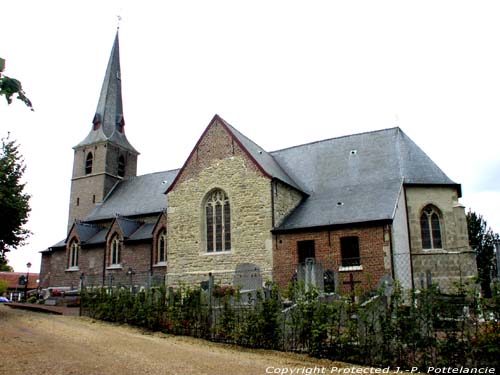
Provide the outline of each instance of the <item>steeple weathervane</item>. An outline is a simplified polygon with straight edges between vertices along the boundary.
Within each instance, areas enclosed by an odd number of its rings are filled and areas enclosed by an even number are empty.
[[[121,29],[120,28],[120,23],[122,19],[121,15],[119,14],[116,15],[117,19],[117,30]]]

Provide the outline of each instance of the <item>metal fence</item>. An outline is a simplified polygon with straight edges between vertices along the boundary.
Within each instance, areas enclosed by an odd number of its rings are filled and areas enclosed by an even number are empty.
[[[103,277],[102,275],[88,275],[82,274],[80,278],[81,285],[81,289],[102,287],[107,288],[125,288],[137,292],[146,288],[157,287],[165,285],[165,274],[157,274],[148,271],[144,272],[139,272],[131,270],[126,271],[116,272],[107,274]]]
[[[308,353],[316,356],[373,366],[398,366],[407,367],[442,364],[453,367],[468,366],[500,366],[500,323],[500,290],[496,291],[494,298],[485,302],[467,294],[443,295],[434,287],[418,292],[395,289],[390,293],[384,291],[355,300],[337,295],[320,293],[314,288],[307,290],[297,284],[296,287],[286,292],[270,286],[258,291],[249,292],[244,296],[231,286],[215,286],[205,290],[201,288],[180,288],[175,290],[162,287],[133,292],[127,289],[106,288],[90,289],[82,295],[82,314],[100,319],[137,325],[174,334],[191,336],[256,348],[265,348]]]

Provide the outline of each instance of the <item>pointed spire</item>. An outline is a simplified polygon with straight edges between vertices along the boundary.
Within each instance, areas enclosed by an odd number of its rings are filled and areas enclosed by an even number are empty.
[[[97,108],[92,122],[93,126],[91,131],[82,143],[75,147],[107,140],[114,142],[127,149],[135,153],[138,153],[128,141],[125,135],[124,130],[125,123],[123,113],[122,95],[121,86],[121,75],[119,45],[119,34],[117,30],[102,86]]]
[[[117,31],[103,83],[99,100],[93,122],[94,124],[94,129],[101,126],[104,133],[108,138],[117,130],[122,134],[124,130],[124,123],[121,86],[121,74],[119,54],[119,37]]]

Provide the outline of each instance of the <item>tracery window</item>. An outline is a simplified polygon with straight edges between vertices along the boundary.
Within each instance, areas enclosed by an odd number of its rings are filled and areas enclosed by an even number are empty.
[[[76,268],[78,267],[78,263],[79,251],[80,246],[77,240],[76,239],[71,242],[69,249],[69,250],[68,268]]]
[[[120,240],[117,234],[115,234],[111,241],[110,252],[110,265],[119,265],[120,263],[121,247]]]
[[[93,155],[90,151],[87,155],[86,159],[85,168],[85,174],[90,174],[92,173],[93,161]]]
[[[231,232],[230,209],[230,204],[226,193],[218,188],[210,193],[206,201],[205,208],[206,230],[206,252],[212,252],[231,251]]]
[[[421,215],[420,220],[421,231],[422,247],[424,249],[442,249],[442,244],[441,229],[440,216],[436,208],[430,205],[425,207]]]
[[[157,263],[167,262],[166,261],[167,257],[166,259],[167,252],[166,254],[167,246],[167,234],[166,229],[162,229],[158,236],[157,247]]]

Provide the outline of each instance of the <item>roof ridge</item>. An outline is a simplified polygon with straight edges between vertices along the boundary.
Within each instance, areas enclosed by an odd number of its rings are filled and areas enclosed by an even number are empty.
[[[143,220],[135,220],[130,218],[126,216],[123,216],[119,214],[117,214],[116,219],[118,220],[122,220],[130,222],[137,223],[141,224],[141,225],[145,223]]]
[[[267,152],[271,154],[291,149],[315,144],[334,140],[351,137],[358,136],[375,133],[393,130],[400,130],[402,129],[398,126],[394,127],[368,131],[357,133],[344,135],[336,137],[328,138],[320,140],[305,143],[271,151]]]
[[[164,173],[178,171],[180,171],[181,168],[174,168],[176,169],[171,169],[167,170],[154,172],[142,174],[141,175],[133,176],[132,176],[127,179],[133,179],[145,176],[147,176]]]

